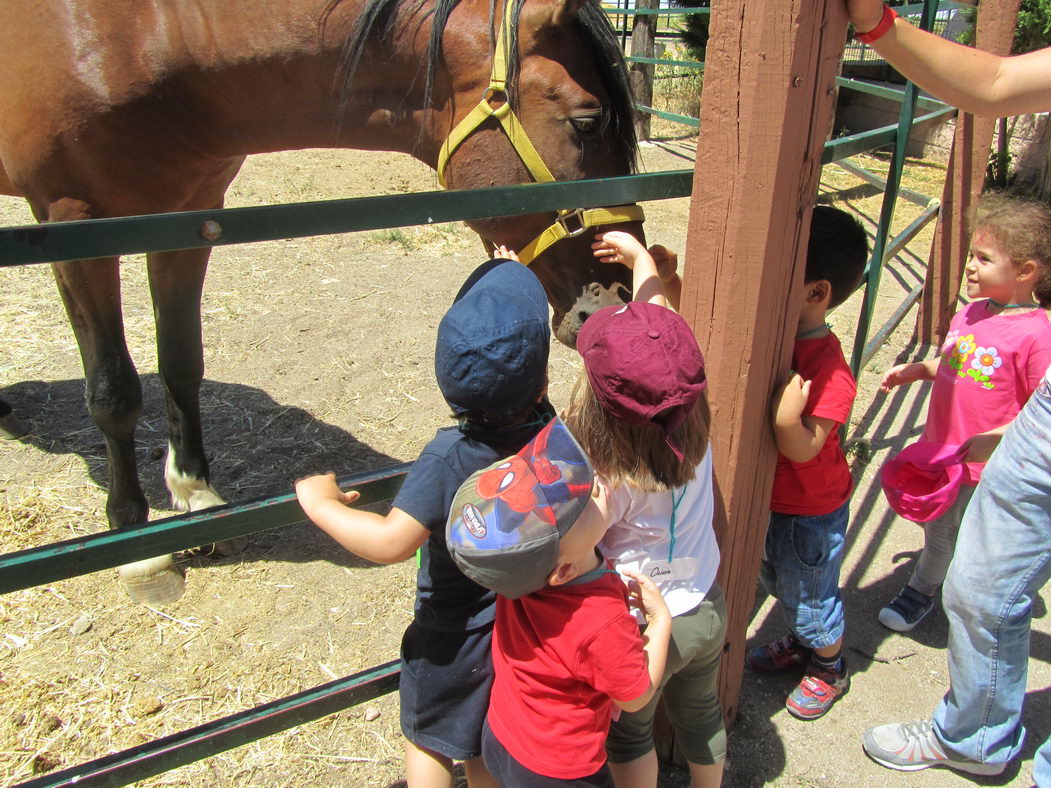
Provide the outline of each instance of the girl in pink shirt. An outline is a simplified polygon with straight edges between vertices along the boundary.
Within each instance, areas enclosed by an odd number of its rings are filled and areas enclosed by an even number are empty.
[[[880,385],[883,391],[918,381],[933,380],[923,441],[967,448],[963,486],[953,506],[941,516],[924,524],[926,542],[906,587],[879,614],[879,621],[894,631],[908,632],[933,608],[933,597],[945,579],[962,517],[985,463],[972,460],[987,455],[1033,392],[1051,361],[1051,324],[1045,310],[1051,307],[1051,212],[1046,205],[995,195],[983,196],[977,211],[966,273],[966,295],[973,300],[954,315],[939,358],[895,366],[886,372]]]

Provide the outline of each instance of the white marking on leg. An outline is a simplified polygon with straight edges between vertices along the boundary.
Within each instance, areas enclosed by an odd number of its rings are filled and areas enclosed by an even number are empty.
[[[227,503],[211,486],[206,480],[184,474],[177,469],[175,447],[169,443],[165,469],[165,480],[172,497],[173,504],[177,509],[195,511]]]

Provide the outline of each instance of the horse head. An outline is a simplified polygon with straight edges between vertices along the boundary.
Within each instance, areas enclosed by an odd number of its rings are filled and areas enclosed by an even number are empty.
[[[634,172],[636,153],[631,94],[619,43],[603,12],[593,0],[506,0],[511,6],[487,25],[451,24],[444,29],[441,55],[448,91],[437,88],[432,118],[434,139],[445,139],[436,166],[448,188],[469,189],[551,180],[563,181],[624,175]],[[622,266],[599,263],[589,249],[597,231],[622,228],[643,239],[640,208],[620,206],[609,211],[566,211],[559,215],[537,214],[472,221],[468,224],[490,243],[530,252],[528,262],[544,285],[552,309],[555,337],[572,348],[582,322],[599,307],[631,300],[630,272]],[[488,5],[467,0],[455,9],[457,14],[479,13],[471,5]],[[480,59],[479,52],[494,53]]]

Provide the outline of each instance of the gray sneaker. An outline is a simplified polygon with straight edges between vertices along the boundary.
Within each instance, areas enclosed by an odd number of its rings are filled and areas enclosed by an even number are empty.
[[[910,586],[906,585],[902,590],[887,606],[880,610],[878,617],[879,622],[890,629],[899,632],[909,632],[932,610],[934,602],[933,597],[928,596]]]
[[[915,771],[938,766],[942,766],[975,775],[992,776],[1002,774],[1007,764],[988,764],[948,755],[935,734],[930,719],[916,722],[886,724],[867,729],[863,735],[863,746],[867,755],[882,766],[902,771]]]

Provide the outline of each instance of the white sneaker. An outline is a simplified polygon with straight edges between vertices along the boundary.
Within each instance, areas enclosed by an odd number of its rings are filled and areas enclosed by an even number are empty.
[[[937,766],[943,766],[976,775],[993,776],[1001,774],[1006,769],[1006,764],[987,764],[967,759],[949,756],[935,734],[930,720],[908,723],[894,723],[877,726],[866,730],[863,735],[863,747],[868,756],[883,766],[902,771],[915,771]]]

